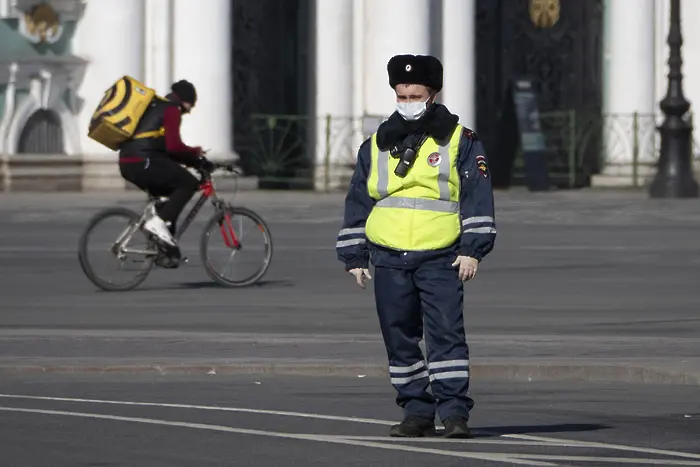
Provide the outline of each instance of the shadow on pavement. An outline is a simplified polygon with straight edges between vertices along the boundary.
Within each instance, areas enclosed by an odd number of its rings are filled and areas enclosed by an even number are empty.
[[[218,284],[213,281],[205,281],[185,282],[162,288],[163,290],[200,289],[229,289],[234,290],[238,288],[252,289],[256,288],[277,287],[294,287],[294,282],[290,280],[262,280],[257,283],[243,287],[226,287]]]
[[[611,426],[596,424],[556,424],[552,425],[509,426],[480,427],[471,429],[473,437],[481,437],[481,438],[502,436],[503,435],[523,435],[527,434],[531,435],[547,433],[563,433],[576,432],[595,431],[607,429],[611,429]]]

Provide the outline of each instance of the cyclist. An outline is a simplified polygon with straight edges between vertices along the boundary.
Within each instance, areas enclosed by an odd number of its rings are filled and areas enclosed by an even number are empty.
[[[177,243],[174,237],[178,217],[199,187],[199,180],[181,165],[205,171],[212,171],[214,166],[205,156],[201,147],[191,147],[182,142],[180,128],[182,115],[190,113],[197,100],[196,88],[187,80],[181,80],[171,85],[171,92],[162,99],[154,99],[139,124],[133,137],[120,146],[119,157],[119,166],[122,177],[141,189],[155,196],[166,196],[170,199],[159,207],[144,224],[144,229],[161,241],[177,250]]]

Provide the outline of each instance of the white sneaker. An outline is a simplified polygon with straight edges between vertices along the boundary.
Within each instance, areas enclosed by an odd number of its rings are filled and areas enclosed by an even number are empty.
[[[176,246],[176,242],[168,228],[165,222],[158,216],[154,216],[145,222],[143,226],[144,230],[154,235],[159,239],[164,242],[172,246]]]

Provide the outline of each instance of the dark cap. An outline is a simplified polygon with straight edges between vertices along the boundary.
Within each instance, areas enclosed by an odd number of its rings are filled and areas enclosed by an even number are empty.
[[[172,92],[183,102],[189,103],[193,105],[196,103],[197,97],[195,88],[193,84],[185,80],[180,80],[172,85],[171,88]]]
[[[421,55],[407,55],[397,55],[391,58],[387,66],[390,86],[395,89],[397,84],[417,84],[432,88],[436,91],[440,91],[443,86],[443,68],[440,60],[433,56]]]

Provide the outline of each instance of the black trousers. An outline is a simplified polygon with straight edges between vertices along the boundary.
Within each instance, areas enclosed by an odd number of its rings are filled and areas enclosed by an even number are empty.
[[[456,255],[446,254],[441,257],[430,258],[416,264],[399,268],[376,265],[374,277],[375,297],[380,326],[388,356],[391,382],[397,392],[396,404],[404,409],[405,416],[418,416],[433,419],[436,413],[442,421],[453,415],[469,418],[474,402],[469,393],[469,348],[466,341],[463,314],[463,285],[455,268],[451,266]],[[427,360],[423,354],[419,345],[425,333]]]
[[[199,187],[199,180],[181,165],[174,161],[165,157],[132,157],[119,162],[122,177],[139,188],[155,196],[169,196],[169,201],[158,208],[158,214],[164,221],[171,222],[171,230],[174,234],[177,219],[182,211]]]

